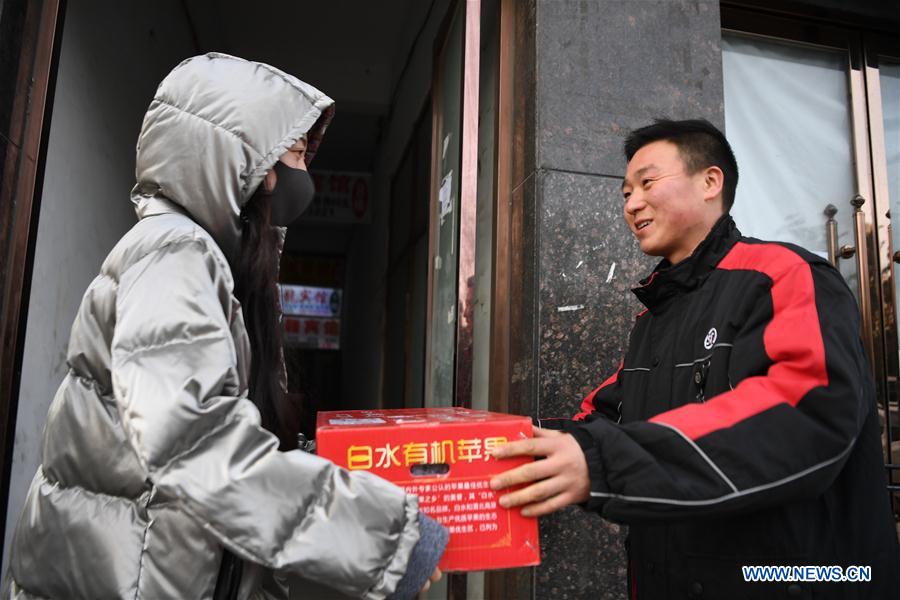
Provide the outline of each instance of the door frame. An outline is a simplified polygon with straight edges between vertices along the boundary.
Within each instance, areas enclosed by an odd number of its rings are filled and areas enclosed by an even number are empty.
[[[438,199],[442,150],[440,146],[443,121],[443,111],[441,91],[442,60],[453,22],[457,18],[463,19],[463,42],[460,131],[459,218],[457,247],[458,264],[456,282],[456,332],[455,337],[453,406],[471,406],[471,389],[462,389],[457,384],[464,377],[472,378],[471,349],[462,347],[472,342],[471,330],[467,336],[463,330],[472,324],[466,325],[462,316],[466,298],[463,293],[470,278],[474,278],[476,237],[478,120],[481,0],[459,0],[450,8],[435,45],[432,87],[432,122],[431,175],[429,188],[428,261],[426,323],[433,324],[434,314],[435,257],[437,253]],[[433,334],[430,325],[426,330],[425,359],[425,405],[430,406],[432,383]]]
[[[882,101],[880,82],[879,63],[882,56],[892,57],[900,65],[900,39],[880,34],[865,33],[864,38],[863,70],[870,139],[874,208],[876,215],[878,244],[876,248],[877,269],[873,278],[880,287],[881,295],[881,320],[884,325],[883,348],[885,371],[885,396],[879,399],[886,419],[884,448],[888,473],[888,489],[900,503],[900,464],[894,464],[892,449],[894,439],[891,423],[891,407],[897,412],[900,395],[900,343],[898,339],[898,300],[895,290],[896,276],[900,274],[894,267],[896,250],[893,245],[886,149],[884,135]]]
[[[0,124],[0,141],[4,146],[0,195],[0,247],[2,267],[0,271],[0,437],[0,463],[3,469],[0,493],[0,539],[4,537],[14,442],[30,288],[44,171],[65,11],[65,0],[5,0],[0,25],[3,53],[11,58],[7,71],[0,74],[4,79],[5,96],[0,101],[11,107],[9,122]]]

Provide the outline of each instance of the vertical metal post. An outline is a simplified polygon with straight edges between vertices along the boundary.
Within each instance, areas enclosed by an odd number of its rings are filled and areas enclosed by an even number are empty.
[[[877,248],[876,231],[876,219],[874,203],[864,201],[873,196],[872,167],[870,151],[869,124],[866,96],[866,84],[864,75],[862,50],[858,43],[850,43],[849,86],[851,106],[851,124],[856,173],[856,195],[850,200],[854,210],[854,227],[856,238],[856,253],[859,282],[859,298],[862,321],[862,336],[879,395],[883,397],[885,390],[882,313],[874,310],[875,306],[881,306],[881,286],[869,276],[878,269],[875,253],[869,251]]]
[[[460,190],[458,288],[457,299],[456,371],[454,405],[467,407],[471,406],[474,330],[475,273],[477,206],[478,125],[480,62],[480,36],[481,0],[465,0],[465,20],[464,35],[462,121]]]
[[[507,412],[510,370],[510,274],[512,181],[512,162],[514,117],[514,102],[513,98],[515,42],[514,34],[515,0],[500,0],[498,70],[499,75],[496,112],[497,117],[495,141],[495,187],[496,193],[493,214],[493,274],[492,281],[489,408],[499,412]]]
[[[871,46],[865,49],[864,68],[871,148],[873,184],[873,209],[876,216],[877,264],[878,271],[875,278],[881,289],[881,312],[883,327],[883,348],[885,376],[884,394],[879,396],[881,408],[884,412],[885,429],[883,439],[889,486],[896,487],[896,474],[900,469],[900,465],[894,464],[892,448],[894,442],[892,408],[896,411],[900,397],[900,345],[898,341],[897,300],[895,289],[895,252],[893,244],[887,163],[878,52],[876,47]]]
[[[20,375],[35,241],[42,183],[65,5],[61,0],[26,1],[6,0],[2,14],[0,47],[11,70],[2,73],[10,78],[2,82],[0,103],[10,105],[9,121],[0,123],[0,143],[4,144],[0,166],[0,254],[3,265],[0,269],[0,464],[2,468],[0,491],[0,516],[6,513],[15,434]],[[5,518],[0,524],[0,539],[4,536]],[[9,21],[24,13],[19,23]]]

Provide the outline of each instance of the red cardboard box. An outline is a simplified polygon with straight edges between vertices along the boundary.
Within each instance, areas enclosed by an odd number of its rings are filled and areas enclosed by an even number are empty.
[[[530,461],[527,457],[497,461],[488,454],[489,449],[510,441],[532,436],[531,420],[526,417],[459,408],[436,408],[324,412],[318,413],[316,442],[317,453],[350,470],[367,470],[405,488],[407,492],[418,496],[421,510],[450,529],[450,540],[439,567],[446,571],[470,571],[538,565],[540,561],[537,519],[523,517],[518,509],[503,509],[497,502],[497,493],[490,489],[489,481],[493,475]]]

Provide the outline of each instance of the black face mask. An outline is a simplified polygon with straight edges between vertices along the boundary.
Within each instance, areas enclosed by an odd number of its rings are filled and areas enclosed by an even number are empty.
[[[271,205],[271,224],[277,226],[288,226],[300,216],[310,205],[315,195],[315,190],[312,178],[307,171],[290,167],[278,160],[274,167],[277,178],[275,189],[269,194]],[[266,193],[260,184],[259,192]]]

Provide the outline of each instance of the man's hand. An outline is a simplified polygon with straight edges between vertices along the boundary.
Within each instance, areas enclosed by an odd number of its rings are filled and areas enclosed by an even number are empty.
[[[510,442],[493,450],[492,455],[498,459],[524,455],[547,458],[511,469],[493,478],[490,483],[493,490],[500,490],[519,484],[532,484],[520,490],[501,496],[498,503],[505,508],[523,506],[522,515],[530,517],[538,517],[554,512],[570,504],[583,502],[589,498],[590,486],[587,464],[582,449],[573,436],[562,432],[534,427],[534,438]]]

